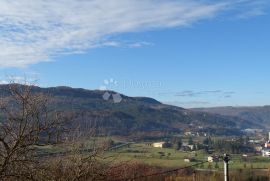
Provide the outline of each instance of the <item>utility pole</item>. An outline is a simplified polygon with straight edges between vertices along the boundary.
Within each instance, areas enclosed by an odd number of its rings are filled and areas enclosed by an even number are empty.
[[[223,161],[224,159],[224,181],[229,181],[229,166],[228,168],[229,164],[230,163],[228,163],[230,159],[229,160],[229,155],[228,154],[224,154]]]

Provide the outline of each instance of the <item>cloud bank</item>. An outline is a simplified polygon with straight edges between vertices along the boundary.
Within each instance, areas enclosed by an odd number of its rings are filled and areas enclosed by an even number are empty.
[[[55,57],[68,54],[82,53],[88,49],[103,46],[119,46],[113,40],[113,36],[127,32],[133,32],[185,26],[201,20],[210,18],[215,16],[220,12],[224,11],[233,5],[235,1],[222,1],[190,0],[145,0],[141,1],[135,0],[36,0],[32,1],[26,0],[0,0],[0,67],[22,67],[41,62],[53,60]],[[243,0],[239,0],[237,6],[243,4],[247,5],[253,1]],[[254,9],[254,14],[262,14],[258,4]],[[132,47],[138,47],[146,43],[134,43]],[[249,17],[252,13],[246,13]]]
[[[171,91],[159,93],[159,95],[172,95],[178,97],[184,97],[191,98],[200,97],[204,97],[208,95],[212,96],[216,96],[220,98],[229,98],[233,96],[237,92],[232,91],[212,90],[202,91],[185,90],[184,91],[176,92]]]

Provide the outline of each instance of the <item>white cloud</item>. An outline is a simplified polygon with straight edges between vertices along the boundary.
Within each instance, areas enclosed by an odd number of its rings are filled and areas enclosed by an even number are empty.
[[[0,84],[8,84],[9,82],[5,80],[0,80]]]
[[[16,74],[4,75],[0,76],[0,84],[4,84],[17,83],[22,84],[37,85],[38,83],[40,74],[35,72],[25,72],[22,74]]]
[[[0,0],[0,67],[22,67],[43,61],[49,61],[64,54],[82,53],[88,49],[103,46],[119,46],[119,43],[113,40],[112,36],[122,33],[174,27],[185,26],[197,21],[213,17],[219,12],[227,8],[232,3],[223,3],[227,1],[211,2],[200,0],[144,0],[142,1],[134,0],[37,0],[31,1],[27,0]],[[143,43],[136,43],[133,47],[143,46]]]

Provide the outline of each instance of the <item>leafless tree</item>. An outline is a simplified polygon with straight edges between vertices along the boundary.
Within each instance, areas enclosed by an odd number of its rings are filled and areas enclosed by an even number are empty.
[[[80,126],[72,128],[67,126],[67,122],[73,120],[73,116],[71,112],[59,112],[54,109],[51,97],[46,94],[36,91],[36,86],[25,84],[23,85],[14,83],[4,86],[5,90],[0,91],[3,94],[0,100],[0,180],[14,180],[19,181],[23,180],[54,181],[69,181],[114,180],[121,178],[128,178],[128,176],[134,174],[135,170],[142,167],[135,164],[125,163],[119,163],[115,154],[111,157],[104,153],[111,147],[110,140],[106,139],[102,141],[96,139],[98,120],[93,120],[93,123],[89,124],[87,134],[80,134]],[[54,143],[60,143],[63,139],[63,133],[65,133],[65,138],[66,142],[61,144],[66,150],[64,154],[43,157],[39,152],[40,147]]]
[[[0,101],[0,180],[34,180],[34,176],[37,169],[39,159],[37,159],[37,145],[44,144],[45,137],[48,136],[48,132],[52,133],[56,131],[58,133],[63,122],[62,117],[59,113],[48,109],[49,97],[41,93],[36,93],[32,91],[33,86],[29,85],[22,85],[13,83],[5,86],[5,90],[1,90],[6,95],[2,97]]]

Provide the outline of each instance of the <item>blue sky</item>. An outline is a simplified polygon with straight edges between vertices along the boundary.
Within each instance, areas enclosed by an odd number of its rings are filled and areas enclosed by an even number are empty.
[[[239,106],[270,105],[270,99],[270,44],[270,5],[267,0],[252,1],[248,0],[225,1],[195,0],[188,1],[182,0],[148,0],[144,1],[126,0],[111,1],[106,4],[103,0],[85,1],[68,0],[68,4],[63,1],[37,1],[31,4],[27,1],[16,1],[12,2],[3,0],[0,4],[0,47],[2,51],[0,55],[0,77],[2,83],[6,83],[10,76],[19,81],[24,77],[31,79],[38,79],[38,84],[45,87],[61,85],[91,89],[98,89],[105,86],[130,96],[149,96],[165,103],[186,107]],[[70,11],[79,12],[70,15]],[[113,83],[107,84],[111,79]]]

